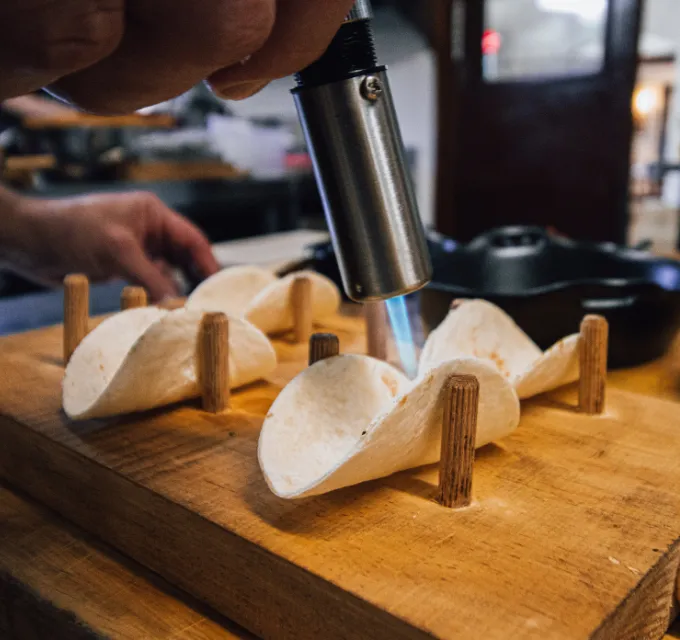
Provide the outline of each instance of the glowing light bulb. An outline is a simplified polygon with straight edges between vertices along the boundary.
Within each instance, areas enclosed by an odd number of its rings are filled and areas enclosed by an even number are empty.
[[[633,106],[635,114],[639,117],[647,117],[656,110],[658,103],[658,95],[656,90],[650,87],[638,89],[634,97],[634,102]]]

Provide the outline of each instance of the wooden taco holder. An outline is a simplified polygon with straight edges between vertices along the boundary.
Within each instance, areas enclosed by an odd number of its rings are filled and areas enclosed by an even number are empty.
[[[680,447],[673,426],[680,422],[680,409],[675,404],[610,389],[605,408],[606,324],[598,317],[585,318],[581,331],[579,384],[526,403],[518,432],[497,444],[473,451],[479,385],[474,378],[456,377],[447,382],[440,466],[417,469],[298,503],[279,500],[267,489],[257,465],[256,443],[261,421],[281,388],[307,365],[340,352],[366,352],[364,320],[344,314],[330,320],[311,339],[305,357],[295,343],[275,342],[280,368],[266,381],[228,395],[227,323],[223,317],[207,316],[201,331],[201,372],[205,411],[190,405],[117,420],[69,424],[60,412],[58,352],[74,349],[88,330],[78,293],[74,309],[67,310],[63,338],[54,328],[0,341],[0,352],[11,372],[0,394],[0,474],[33,496],[257,634],[266,637],[472,638],[623,638],[660,637],[672,619],[680,552]],[[298,338],[311,329],[300,311],[300,325]]]

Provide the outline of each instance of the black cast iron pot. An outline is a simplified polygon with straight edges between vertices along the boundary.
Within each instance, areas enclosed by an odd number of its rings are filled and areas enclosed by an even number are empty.
[[[433,237],[429,242],[434,268],[433,282],[417,295],[426,331],[433,329],[444,319],[453,300],[457,298],[484,298],[503,308],[541,348],[546,349],[564,336],[576,332],[584,315],[594,313],[605,316],[610,324],[610,367],[617,368],[635,366],[659,357],[667,351],[680,325],[680,262],[656,257],[644,251],[608,244],[581,243],[553,235],[537,227],[508,227],[493,230],[464,245],[445,238]],[[330,243],[314,247],[314,267],[340,284],[340,277]]]

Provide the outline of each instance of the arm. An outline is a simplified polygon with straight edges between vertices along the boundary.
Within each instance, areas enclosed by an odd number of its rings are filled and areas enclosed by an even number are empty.
[[[45,200],[23,197],[0,186],[0,259],[14,267],[48,282],[59,283],[67,273],[86,273],[94,282],[119,277],[147,288],[152,299],[157,300],[178,295],[177,287],[171,275],[173,267],[199,277],[207,277],[219,270],[207,238],[190,222],[167,207],[154,195],[146,193],[105,194],[58,200]]]
[[[30,215],[25,209],[26,200],[17,194],[0,185],[0,262],[9,263],[15,266],[20,266],[21,262],[25,261],[25,253],[29,251]]]

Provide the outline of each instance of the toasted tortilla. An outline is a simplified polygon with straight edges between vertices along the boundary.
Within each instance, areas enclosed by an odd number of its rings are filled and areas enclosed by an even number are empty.
[[[244,314],[246,319],[267,334],[275,334],[292,329],[294,321],[291,300],[291,294],[294,280],[299,277],[308,277],[312,284],[312,315],[314,322],[319,322],[337,312],[341,302],[340,292],[334,283],[329,279],[312,271],[300,271],[291,274],[271,284],[259,293],[251,302]]]
[[[146,410],[167,405],[200,395],[196,369],[197,339],[203,312],[183,309],[170,312],[150,308],[122,312],[106,320],[85,338],[74,353],[66,369],[63,386],[63,408],[71,419],[100,418]],[[241,319],[230,317],[229,322],[229,359],[231,388],[236,388],[254,381],[271,373],[276,365],[275,351],[267,337],[256,328]]]
[[[476,447],[511,434],[519,422],[519,401],[513,388],[494,367],[480,360],[464,359],[444,363],[413,383],[395,368],[366,356],[344,355],[319,362],[305,370],[283,390],[271,408],[262,428],[258,449],[259,463],[270,489],[279,497],[293,499],[316,495],[392,474],[399,471],[435,462],[439,459],[445,382],[452,374],[476,375],[481,385]]]
[[[271,271],[257,266],[237,266],[222,270],[199,285],[189,297],[186,303],[186,308],[214,312],[223,312],[230,316],[241,317],[252,301],[262,290],[278,280],[277,276]]]
[[[567,336],[544,353],[506,313],[498,307],[484,300],[466,300],[458,303],[449,313],[441,325],[430,334],[422,353],[419,369],[421,375],[444,362],[464,357],[478,358],[491,363],[515,388],[520,398],[525,399],[550,391],[578,379],[578,335]]]
[[[467,300],[461,302],[451,310],[441,325],[430,334],[421,356],[419,371],[421,375],[427,371],[445,362],[459,358],[477,358],[490,362],[509,380],[513,380],[527,370],[542,355],[542,351],[506,313],[498,307],[484,300]]]
[[[526,399],[555,389],[575,381],[579,378],[579,334],[574,334],[564,338],[550,348],[522,374],[513,383],[520,399]]]
[[[202,283],[187,300],[186,308],[207,311],[220,311],[232,316],[244,318],[267,334],[274,334],[293,329],[293,317],[291,301],[291,293],[295,278],[302,276],[308,277],[312,283],[312,316],[315,323],[335,313],[340,306],[341,298],[339,290],[331,280],[313,271],[299,271],[280,279],[270,271],[256,266],[239,266],[224,270]]]

